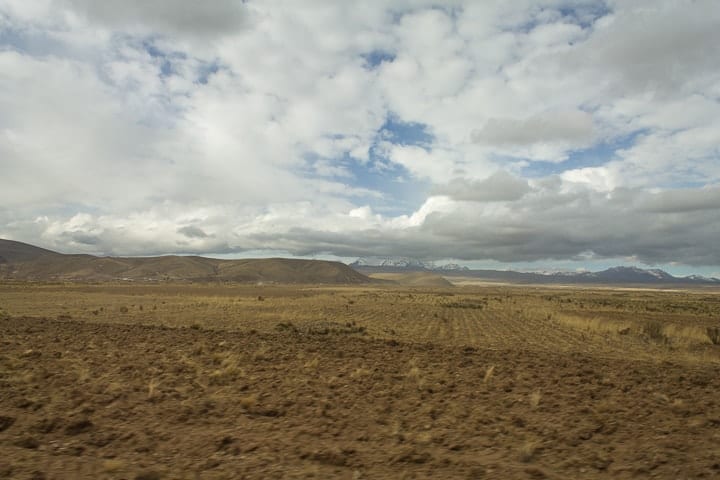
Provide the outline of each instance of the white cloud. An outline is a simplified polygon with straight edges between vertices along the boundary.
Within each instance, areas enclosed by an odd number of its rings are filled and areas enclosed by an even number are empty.
[[[720,41],[720,9],[713,1],[652,1],[599,3],[594,1],[451,2],[438,9],[433,2],[259,2],[91,1],[81,0],[34,1],[4,0],[0,8],[0,172],[0,234],[66,251],[136,254],[177,251],[222,252],[252,248],[281,248],[295,253],[329,251],[342,255],[394,253],[496,259],[576,258],[581,252],[718,265],[710,237],[720,221],[712,207],[720,177],[720,56],[709,54]],[[391,116],[398,125],[421,124],[429,137],[421,142],[383,136],[380,131]],[[412,188],[419,182],[428,186],[426,196]],[[386,60],[372,66],[372,52]]]
[[[446,185],[442,185],[435,189],[435,193],[442,195],[446,195],[456,200],[483,202],[506,201],[513,201],[518,200],[531,190],[530,186],[526,180],[518,178],[503,171],[499,171],[482,180],[469,180],[462,178],[454,179]]]
[[[593,132],[593,124],[591,115],[580,111],[563,111],[559,112],[547,112],[522,119],[502,118],[490,118],[482,129],[474,131],[472,135],[474,141],[481,143],[486,143],[498,145],[527,145],[539,143],[567,142],[572,144],[583,143],[591,139]]]
[[[452,176],[454,166],[457,162],[453,157],[453,152],[446,151],[441,149],[436,149],[429,151],[421,147],[409,145],[390,145],[386,146],[388,151],[387,155],[389,159],[398,164],[403,166],[416,176],[423,178],[431,179],[436,182],[444,182]]]
[[[242,3],[234,0],[216,0],[206,3],[201,3],[191,0],[107,0],[100,2],[89,0],[64,0],[78,14],[86,16],[90,22],[99,22],[114,28],[135,30],[139,29],[145,33],[159,32],[184,35],[213,36],[235,32],[242,27],[247,13],[243,11]]]

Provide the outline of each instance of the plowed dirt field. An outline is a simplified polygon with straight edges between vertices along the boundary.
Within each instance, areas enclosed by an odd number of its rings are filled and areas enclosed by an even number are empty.
[[[38,479],[441,478],[445,479],[516,478],[720,478],[720,348],[711,339],[720,304],[718,295],[681,292],[613,292],[506,289],[395,290],[387,288],[210,287],[26,286],[0,285],[0,443],[0,478]]]

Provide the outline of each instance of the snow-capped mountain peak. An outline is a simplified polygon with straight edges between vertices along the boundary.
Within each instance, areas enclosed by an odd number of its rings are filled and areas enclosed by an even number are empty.
[[[428,262],[408,257],[363,257],[350,264],[353,267],[379,267],[401,269],[449,271],[465,271],[469,269],[456,263],[450,263],[436,266],[434,262],[430,261]]]

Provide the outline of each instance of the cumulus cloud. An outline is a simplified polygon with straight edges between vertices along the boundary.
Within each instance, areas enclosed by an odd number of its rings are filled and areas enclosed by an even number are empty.
[[[561,111],[559,112],[547,112],[521,119],[503,118],[490,118],[481,129],[473,131],[472,136],[473,141],[493,145],[516,145],[523,146],[538,143],[545,143],[566,142],[572,144],[581,144],[590,140],[593,134],[593,125],[592,118],[588,113],[580,111]]]
[[[177,232],[184,235],[189,238],[207,238],[210,236],[197,226],[190,225],[188,226],[181,227],[177,229]]]
[[[584,251],[600,257],[626,256],[651,261],[718,266],[717,249],[720,122],[720,56],[709,54],[719,42],[720,8],[711,0],[615,2],[578,1],[452,2],[439,9],[434,2],[285,2],[91,1],[81,0],[38,1],[5,0],[0,7],[0,235],[64,251],[137,255],[176,252],[213,254],[272,248],[297,254],[329,252],[343,256],[392,254],[506,261],[578,258]]]
[[[700,189],[688,189],[672,190],[648,194],[639,203],[639,209],[655,213],[696,213],[709,210],[717,210],[720,206],[720,186],[713,186]]]
[[[483,180],[470,180],[462,178],[453,179],[450,183],[436,187],[433,192],[438,195],[446,195],[456,200],[463,201],[488,202],[499,201],[512,201],[520,199],[531,190],[527,180],[521,179],[510,174],[504,171],[499,171]]]
[[[150,33],[159,31],[164,33],[197,35],[202,36],[215,36],[234,32],[241,28],[246,17],[242,2],[234,0],[215,0],[211,2],[196,2],[192,0],[111,0],[100,2],[89,0],[64,0],[74,11],[88,17],[90,21],[100,22],[113,28],[126,29],[135,29],[140,28]]]

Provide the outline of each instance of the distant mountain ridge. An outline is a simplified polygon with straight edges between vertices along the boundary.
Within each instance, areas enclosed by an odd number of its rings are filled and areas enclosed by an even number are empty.
[[[363,257],[350,264],[351,267],[378,267],[402,269],[406,270],[429,271],[466,271],[470,269],[453,263],[437,266],[432,262],[426,262],[408,257]]]
[[[413,262],[406,259],[394,260],[390,258],[386,261],[374,265],[370,262],[358,260],[349,265],[355,269],[367,275],[375,273],[389,273],[405,271],[432,271],[440,273],[447,278],[460,277],[468,277],[493,281],[499,281],[516,283],[549,284],[655,284],[720,285],[720,279],[703,277],[698,275],[692,275],[685,277],[676,277],[660,269],[643,269],[630,266],[619,266],[596,272],[525,272],[497,270],[473,270],[455,264],[451,264],[438,267],[418,261]]]
[[[376,281],[340,262],[281,258],[259,259],[223,260],[194,256],[125,257],[98,257],[90,255],[63,254],[15,241],[0,239],[0,279],[39,281],[113,281],[117,280],[134,281],[223,281],[243,282],[349,284],[376,283]]]

